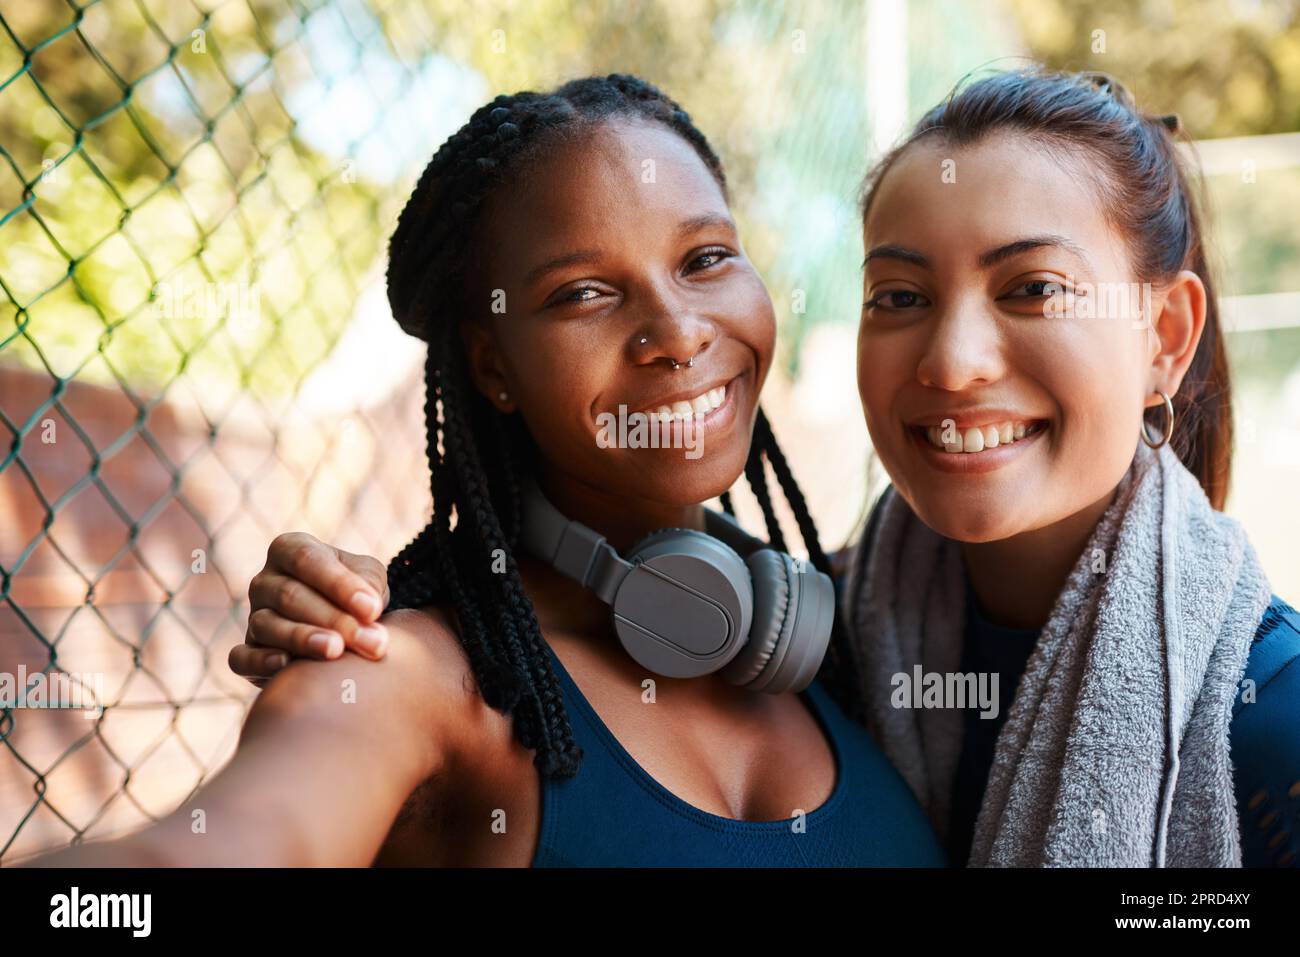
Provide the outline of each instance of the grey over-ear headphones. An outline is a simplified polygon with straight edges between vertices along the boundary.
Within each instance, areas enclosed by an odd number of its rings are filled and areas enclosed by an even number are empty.
[[[773,549],[744,532],[729,516],[706,510],[706,532],[671,528],[652,533],[631,549],[625,560],[595,531],[562,515],[532,481],[524,489],[522,547],[589,589],[612,608],[615,630],[625,651],[642,666],[661,676],[687,678],[717,672],[733,685],[770,693],[804,690],[815,677],[829,645],[835,605],[831,578],[806,563]]]

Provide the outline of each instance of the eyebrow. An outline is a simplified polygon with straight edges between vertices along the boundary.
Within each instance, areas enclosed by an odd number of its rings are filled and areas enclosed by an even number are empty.
[[[718,213],[704,213],[682,221],[678,226],[677,233],[679,237],[684,237],[705,228],[714,227],[722,227],[734,230],[736,226],[730,216]]]
[[[981,268],[988,268],[1024,252],[1044,247],[1059,248],[1071,253],[1088,264],[1087,256],[1082,248],[1064,236],[1048,234],[1020,239],[988,251],[980,255],[978,263]]]
[[[545,261],[528,272],[525,277],[525,285],[531,286],[547,274],[569,266],[595,262],[601,257],[597,250],[581,250],[557,256]]]
[[[897,244],[890,243],[876,246],[866,254],[862,264],[863,269],[871,261],[877,259],[894,259],[910,263],[923,268],[929,268],[930,263],[927,257],[920,253]]]
[[[591,263],[599,260],[601,253],[597,250],[579,250],[548,259],[528,272],[525,277],[525,285],[531,285],[549,273],[570,266]],[[678,237],[683,238],[706,228],[719,227],[735,230],[735,223],[729,216],[717,213],[705,213],[683,220],[678,224],[676,232]]]
[[[1088,259],[1083,249],[1072,241],[1059,235],[1047,234],[1016,240],[980,254],[977,261],[980,268],[986,269],[1027,251],[1042,248],[1059,248],[1071,253],[1088,264]],[[931,264],[928,258],[919,252],[896,244],[882,244],[871,249],[863,260],[862,269],[873,259],[892,259],[907,262],[922,268],[930,268]]]

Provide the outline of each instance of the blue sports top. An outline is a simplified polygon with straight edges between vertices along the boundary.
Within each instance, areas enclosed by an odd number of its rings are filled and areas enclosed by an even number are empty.
[[[1230,724],[1231,756],[1242,841],[1244,867],[1300,867],[1300,697],[1300,614],[1275,595],[1254,637]],[[999,709],[996,718],[982,719],[974,708],[965,715],[965,732],[954,788],[947,849],[951,862],[961,866],[968,859],[975,824],[992,764],[997,737],[1007,715],[1020,677],[1039,636],[1039,630],[1010,628],[990,622],[981,612],[968,582],[966,627],[962,671],[999,673]]]
[[[541,780],[542,807],[539,839],[531,866],[943,866],[948,862],[925,815],[901,777],[862,727],[850,720],[816,679],[801,695],[830,743],[836,765],[835,785],[827,801],[800,819],[755,822],[726,818],[695,808],[660,785],[634,760],[600,718],[548,645],[547,650],[560,682],[574,737],[584,754],[576,777]]]

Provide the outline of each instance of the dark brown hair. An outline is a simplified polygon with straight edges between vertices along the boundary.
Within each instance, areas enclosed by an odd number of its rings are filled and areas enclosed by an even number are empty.
[[[1034,68],[993,74],[962,85],[924,115],[908,136],[871,169],[862,188],[861,209],[864,221],[880,181],[904,150],[920,139],[939,136],[953,146],[969,145],[999,130],[1020,133],[1046,144],[1073,147],[1071,156],[1096,162],[1098,175],[1090,177],[1098,186],[1110,222],[1126,237],[1131,261],[1140,281],[1161,284],[1185,269],[1195,272],[1206,286],[1207,306],[1203,333],[1178,393],[1172,398],[1176,423],[1170,445],[1200,483],[1214,508],[1222,509],[1227,496],[1232,450],[1232,426],[1229,373],[1213,280],[1207,259],[1200,212],[1189,185],[1196,179],[1176,150],[1176,138],[1184,135],[1176,116],[1151,115],[1138,109],[1130,93],[1116,81],[1100,73],[1067,73]],[[1162,406],[1147,411],[1154,434],[1166,427]]]

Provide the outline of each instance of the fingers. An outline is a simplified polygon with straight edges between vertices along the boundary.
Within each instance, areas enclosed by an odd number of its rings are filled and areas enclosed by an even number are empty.
[[[379,623],[363,625],[299,582],[283,576],[264,576],[249,590],[254,610],[250,616],[248,640],[253,643],[282,650],[297,656],[332,659],[349,649],[373,660],[381,659],[386,651],[388,639],[387,630]]]
[[[266,565],[251,581],[249,591],[251,611],[248,641],[301,656],[332,659],[348,648],[375,661],[385,656],[388,637],[386,629],[373,617],[382,611],[387,595],[385,567],[372,557],[343,553],[305,533],[284,533],[271,542]],[[352,597],[362,593],[370,598],[361,617],[351,614],[348,607],[359,603]],[[383,600],[370,586],[371,579],[383,584]],[[349,596],[340,605],[337,595],[345,593]],[[289,623],[305,627],[290,628]]]
[[[304,584],[356,619],[360,624],[368,624],[378,619],[387,603],[388,595],[386,566],[371,556],[358,555],[335,548],[305,533],[285,533],[273,541],[268,553],[268,571],[277,571]]]
[[[285,652],[272,649],[266,649],[245,643],[234,646],[231,650],[228,659],[229,666],[233,672],[248,679],[260,687],[265,679],[273,675],[288,662],[289,658]]]
[[[339,559],[346,567],[363,579],[380,599],[379,611],[371,618],[366,618],[364,613],[372,607],[363,599],[360,605],[356,600],[356,591],[352,593],[352,602],[348,609],[361,621],[370,621],[379,616],[387,606],[390,598],[387,567],[375,557],[368,555],[359,555],[339,549],[335,549]]]
[[[345,649],[344,639],[337,631],[300,620],[298,615],[286,617],[266,606],[250,614],[246,644],[287,652],[290,656],[323,659],[331,659],[339,657]]]

